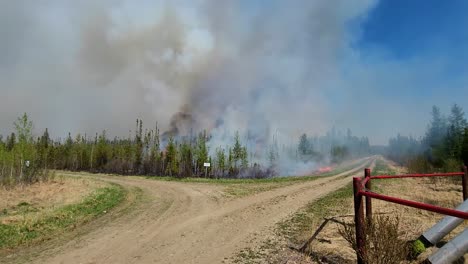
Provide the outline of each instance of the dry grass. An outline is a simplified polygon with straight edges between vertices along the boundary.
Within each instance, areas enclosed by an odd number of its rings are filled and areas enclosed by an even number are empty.
[[[366,243],[365,250],[365,254],[357,248],[355,232],[355,226],[346,224],[342,226],[339,230],[340,235],[347,241],[356,252],[359,252],[365,263],[380,264],[390,264],[399,263],[406,260],[410,252],[406,233],[401,234],[400,221],[398,216],[388,215],[374,215],[372,221],[366,221],[366,226],[365,239]]]
[[[446,207],[453,208],[462,202],[461,193],[461,186],[448,179],[443,179],[435,183],[431,180],[427,179],[402,179],[398,180],[373,181],[373,188],[379,192],[406,199],[424,202]],[[410,239],[416,239],[425,231],[444,217],[443,215],[390,203],[373,199],[373,205],[374,213],[379,213],[391,215],[398,215],[400,221],[399,225],[401,233],[405,234]],[[355,253],[338,231],[341,225],[336,223],[330,223],[319,236],[317,240],[310,245],[309,250],[323,256],[327,256],[338,255],[351,263],[356,260]],[[353,202],[351,196],[342,205],[338,207],[341,214],[353,214]],[[468,227],[468,220],[465,223],[457,228],[444,239],[446,242],[461,232],[464,228]],[[342,218],[348,223],[352,222],[353,218]],[[426,254],[418,259],[415,263],[420,261],[428,255]],[[464,256],[468,260],[468,254]]]
[[[324,217],[347,215],[352,215],[334,218],[340,223],[329,222],[313,242],[309,245],[308,250],[311,257],[309,260],[303,258],[298,263],[356,263],[356,253],[339,232],[344,223],[353,223],[353,217],[354,211],[352,193],[352,188],[349,186],[338,191],[334,194],[314,202],[298,213],[288,221],[290,232],[281,235],[286,237],[290,243],[297,245],[309,239],[312,234],[324,220]],[[408,179],[376,180],[372,182],[373,191],[406,199],[428,203],[450,208],[454,208],[462,202],[461,183],[448,178],[432,179],[423,178],[421,179]],[[373,199],[373,206],[374,214],[379,214],[393,216],[398,216],[400,233],[408,240],[416,239],[425,231],[445,216],[438,214]],[[407,173],[406,169],[388,161],[383,161],[380,171],[375,171],[371,174],[398,174]],[[284,245],[279,247],[286,249],[276,257],[274,263],[284,263],[288,260],[298,258],[298,252],[287,249]],[[468,221],[465,222],[446,237],[444,241],[450,240],[468,226]],[[413,263],[419,263],[430,255],[437,248],[430,248]],[[299,219],[299,224],[294,222]],[[468,261],[468,253],[465,257]]]
[[[95,190],[107,185],[104,183],[81,178],[59,177],[56,180],[48,182],[42,182],[30,185],[21,185],[10,189],[0,188],[0,223],[5,224],[13,223],[18,221],[22,221],[27,218],[33,218],[40,214],[63,206],[80,202],[85,197]]]

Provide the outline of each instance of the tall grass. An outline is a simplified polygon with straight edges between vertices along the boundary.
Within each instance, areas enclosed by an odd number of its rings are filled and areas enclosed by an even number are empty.
[[[339,230],[340,234],[362,258],[366,264],[389,264],[400,263],[408,258],[409,249],[406,236],[400,232],[400,217],[394,216],[374,215],[372,222],[366,223],[365,242],[365,253],[361,251],[357,248],[355,234],[355,226],[352,224],[343,225]]]

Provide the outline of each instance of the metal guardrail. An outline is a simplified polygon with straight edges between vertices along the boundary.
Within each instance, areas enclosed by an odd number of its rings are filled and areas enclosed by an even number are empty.
[[[466,166],[463,166],[463,172],[444,173],[424,174],[385,175],[371,176],[371,170],[366,168],[364,178],[358,177],[353,178],[354,207],[355,211],[354,217],[355,219],[356,235],[357,257],[357,264],[364,264],[363,256],[366,254],[365,242],[365,221],[364,214],[363,197],[365,197],[365,215],[369,224],[372,220],[372,198],[394,203],[425,210],[451,216],[468,219],[468,213],[466,212],[419,202],[408,200],[372,192],[371,184],[372,180],[383,179],[408,178],[435,177],[462,177],[463,200],[468,199],[468,171]]]

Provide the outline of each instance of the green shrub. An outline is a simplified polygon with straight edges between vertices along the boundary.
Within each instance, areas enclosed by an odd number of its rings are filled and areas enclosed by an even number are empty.
[[[413,258],[415,258],[421,254],[426,250],[426,248],[423,242],[418,239],[419,240],[414,241],[411,245],[410,257]]]

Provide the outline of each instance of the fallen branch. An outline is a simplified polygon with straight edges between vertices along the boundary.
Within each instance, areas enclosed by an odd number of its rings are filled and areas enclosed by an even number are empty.
[[[347,215],[341,215],[335,216],[328,218],[324,218],[324,222],[322,222],[322,223],[310,238],[305,242],[304,242],[300,248],[295,248],[297,247],[290,246],[290,248],[298,251],[305,254],[307,247],[313,242],[311,241],[315,240],[320,233],[330,221],[344,226],[349,224],[345,222],[339,220],[336,218],[353,217],[355,216],[350,214],[349,214]],[[387,214],[389,213],[375,213],[378,215],[382,215]]]
[[[297,250],[302,253],[306,253],[305,252],[307,248],[311,243],[319,234],[325,227],[328,223],[329,222],[331,221],[336,223],[345,225],[347,223],[345,223],[335,219],[337,218],[346,217],[355,216],[353,215],[339,215],[341,216],[336,216],[329,218],[324,218],[325,220],[314,233],[305,243],[298,249]]]

